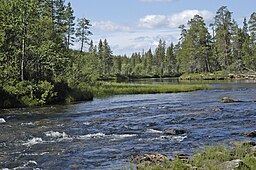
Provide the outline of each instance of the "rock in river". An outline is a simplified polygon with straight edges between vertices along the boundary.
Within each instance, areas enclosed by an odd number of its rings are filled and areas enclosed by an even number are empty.
[[[232,99],[228,97],[223,97],[221,101],[223,103],[229,103],[240,102],[240,101]]]
[[[174,129],[167,129],[169,130],[164,130],[164,134],[171,135],[183,134],[186,133],[186,130]]]
[[[243,136],[250,137],[256,137],[256,130],[254,130],[254,131],[242,133],[241,135]]]
[[[6,123],[5,119],[4,118],[0,118],[0,125],[2,123]]]

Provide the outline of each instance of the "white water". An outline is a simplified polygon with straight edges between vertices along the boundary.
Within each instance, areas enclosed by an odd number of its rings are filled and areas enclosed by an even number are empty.
[[[186,93],[143,95],[135,95],[115,96],[111,98],[101,99],[96,99],[91,102],[81,103],[73,105],[57,106],[54,108],[17,109],[9,110],[1,116],[7,123],[0,124],[1,133],[0,138],[0,158],[0,169],[5,168],[13,169],[16,167],[22,169],[36,169],[40,168],[45,169],[70,169],[74,167],[78,169],[102,169],[106,170],[121,169],[131,155],[138,155],[152,153],[161,153],[171,157],[175,153],[186,153],[190,155],[204,146],[219,144],[228,144],[232,141],[256,140],[255,138],[249,139],[238,134],[255,130],[256,112],[256,106],[254,102],[230,103],[226,104],[220,102],[221,98],[225,96],[243,101],[256,101],[256,95],[255,83],[252,88],[248,88],[228,90],[209,90]],[[163,132],[173,128],[188,130],[185,135],[168,135]]]
[[[29,147],[30,146],[34,145],[45,142],[41,139],[43,138],[31,138],[33,139],[29,139],[28,142],[22,144]]]
[[[6,122],[4,118],[0,118],[0,123],[6,123]]]
[[[58,138],[64,138],[69,136],[64,132],[60,133],[60,132],[49,131],[44,133],[47,137]]]

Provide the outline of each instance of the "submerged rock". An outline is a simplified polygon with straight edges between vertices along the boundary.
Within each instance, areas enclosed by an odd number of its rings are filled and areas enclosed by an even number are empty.
[[[176,129],[167,129],[169,130],[164,130],[164,132],[162,133],[169,135],[173,135],[182,134],[186,133],[186,130]]]
[[[4,118],[0,118],[0,125],[2,123],[6,123],[5,119]]]
[[[232,99],[228,97],[223,97],[221,100],[222,103],[229,103],[240,102],[240,101]]]
[[[220,167],[221,169],[230,170],[248,170],[252,169],[241,160],[239,159],[235,159],[237,160],[228,161],[221,164]]]
[[[242,133],[241,135],[247,137],[256,137],[256,130],[254,130],[254,131]]]
[[[154,165],[161,164],[167,161],[171,161],[170,160],[166,155],[160,154],[144,154],[143,156],[139,155],[135,156],[132,156],[129,160],[129,162],[135,163],[138,167],[143,166]]]

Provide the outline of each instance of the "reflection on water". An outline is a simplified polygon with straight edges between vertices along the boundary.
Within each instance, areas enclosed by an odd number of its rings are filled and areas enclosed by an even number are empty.
[[[256,101],[256,87],[254,83],[250,82],[240,82],[242,83],[229,82],[221,83],[215,82],[210,85],[216,90],[207,90],[187,93],[169,94],[137,95],[130,95],[116,96],[104,99],[95,99],[94,101],[65,106],[56,106],[40,108],[26,109],[18,109],[2,110],[0,117],[7,121],[0,124],[0,168],[35,169],[78,169],[119,169],[127,164],[127,159],[132,155],[148,153],[160,153],[165,154],[171,157],[173,152],[192,153],[206,146],[221,143],[227,144],[231,141],[236,140],[249,140],[239,133],[255,130],[256,112],[256,106],[254,101]],[[180,135],[167,135],[163,133],[164,130],[173,128],[184,129],[187,133]],[[221,103],[220,100],[225,96],[241,101],[245,101],[241,103]]]

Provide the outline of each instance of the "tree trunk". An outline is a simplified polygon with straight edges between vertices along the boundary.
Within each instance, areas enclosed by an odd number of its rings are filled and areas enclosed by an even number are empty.
[[[21,81],[25,80],[24,79],[24,65],[26,53],[26,34],[27,30],[26,26],[27,28],[26,13],[26,8],[24,12],[23,23],[23,30],[22,45],[22,49],[21,64]]]

